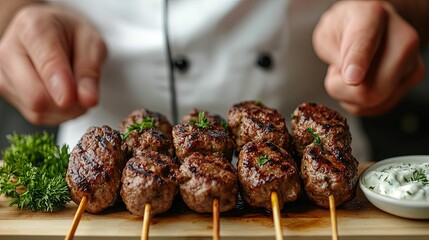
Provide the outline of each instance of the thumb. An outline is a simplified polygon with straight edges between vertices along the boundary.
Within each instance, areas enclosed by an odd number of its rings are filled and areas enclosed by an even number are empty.
[[[77,85],[77,91],[78,99],[81,105],[88,108],[94,106],[98,103],[99,93],[99,82],[101,67],[106,57],[107,51],[104,43],[97,31],[89,26],[85,26],[76,31],[75,40],[73,66],[74,64],[74,73]]]
[[[341,38],[340,51],[342,60],[341,67],[341,74],[346,84],[356,86],[362,84],[364,80],[374,56],[376,53],[385,32],[387,17],[386,11],[381,7],[373,8],[368,11],[356,13],[351,12],[351,15],[346,20],[346,21]]]

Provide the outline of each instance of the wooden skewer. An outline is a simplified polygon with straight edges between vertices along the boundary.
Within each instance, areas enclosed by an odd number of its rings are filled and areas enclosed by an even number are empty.
[[[329,196],[330,214],[331,218],[332,234],[332,240],[338,240],[338,233],[337,222],[336,211],[335,200],[333,195],[331,195]]]
[[[65,240],[70,240],[74,238],[74,235],[81,218],[86,207],[88,200],[89,199],[85,196],[83,196],[80,203],[78,208],[76,212],[71,226],[65,238]]]
[[[144,214],[143,224],[141,236],[141,240],[146,240],[148,239],[149,231],[150,220],[151,210],[151,205],[150,203],[146,203],[145,205]]]
[[[281,220],[279,203],[277,194],[275,191],[271,193],[271,200],[273,216],[275,229],[276,236],[276,240],[283,240],[283,234]]]
[[[219,240],[220,238],[220,215],[219,204],[219,200],[218,198],[214,198],[213,201],[213,240]]]

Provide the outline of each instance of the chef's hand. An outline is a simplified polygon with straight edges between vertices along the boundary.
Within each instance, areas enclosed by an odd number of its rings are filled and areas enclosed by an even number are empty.
[[[390,109],[415,85],[424,77],[424,66],[419,53],[419,37],[415,29],[399,16],[395,10],[389,3],[374,1],[342,1],[335,4],[323,15],[315,29],[313,36],[313,44],[317,55],[330,65],[325,80],[325,87],[329,95],[340,102],[343,108],[356,115],[372,115],[382,113]]]
[[[67,10],[45,4],[39,5],[30,5],[21,9],[10,23],[0,41],[0,94],[18,109],[27,120],[34,124],[43,125],[55,125],[80,115],[98,103],[98,91],[100,68],[106,56],[106,47],[97,30],[80,16]]]

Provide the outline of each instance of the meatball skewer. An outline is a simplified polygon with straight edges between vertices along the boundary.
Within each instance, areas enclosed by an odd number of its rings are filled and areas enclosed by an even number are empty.
[[[199,212],[213,212],[213,239],[219,239],[219,212],[224,212],[230,210],[237,204],[238,196],[238,180],[235,168],[230,162],[235,145],[228,127],[225,121],[219,115],[211,115],[206,112],[194,109],[189,115],[185,116],[181,123],[173,127],[173,140],[177,155],[181,164],[178,175],[178,180],[182,197],[186,205],[193,210]]]
[[[134,111],[126,118],[121,121],[120,128],[124,141],[128,149],[128,153],[131,157],[127,163],[122,175],[122,182],[121,195],[128,210],[135,215],[143,217],[142,239],[147,239],[149,231],[150,218],[154,215],[167,211],[171,206],[178,189],[178,185],[175,176],[178,166],[172,159],[174,152],[171,136],[171,126],[166,117],[159,113],[153,112],[146,109],[142,108]]]
[[[70,189],[70,193],[73,201],[79,205],[70,229],[65,239],[72,239],[84,211],[94,214],[98,213],[115,204],[117,198],[120,185],[120,178],[122,170],[125,164],[125,153],[119,132],[106,126],[100,127],[90,127],[85,133],[71,152],[66,178],[67,183]]]
[[[245,101],[232,106],[228,113],[228,122],[234,134],[234,138],[239,152],[238,167],[239,178],[241,185],[241,192],[244,200],[250,207],[262,207],[272,211],[275,224],[276,236],[277,239],[283,239],[281,225],[280,210],[286,202],[294,201],[299,197],[300,189],[300,185],[297,165],[287,150],[291,149],[289,135],[286,126],[285,120],[277,110],[267,107],[260,102],[252,101]]]
[[[334,195],[336,206],[341,206],[355,197],[358,177],[357,173],[358,161],[352,156],[351,141],[351,135],[346,119],[337,112],[322,105],[314,103],[303,103],[295,109],[291,123],[292,129],[291,131],[298,154],[301,159],[301,177],[304,183],[306,193],[310,200],[320,207],[329,208],[329,195]]]
[[[292,116],[292,133],[298,153],[302,159],[301,162],[301,176],[305,185],[305,190],[310,200],[319,206],[330,209],[331,214],[332,235],[333,239],[338,239],[338,232],[336,218],[336,207],[344,204],[355,197],[358,176],[357,171],[358,163],[351,153],[351,135],[346,119],[337,112],[322,105],[314,103],[303,103],[297,107]]]

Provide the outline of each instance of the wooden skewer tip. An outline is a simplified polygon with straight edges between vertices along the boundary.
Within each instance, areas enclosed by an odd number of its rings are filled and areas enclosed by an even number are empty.
[[[336,210],[335,199],[333,195],[331,195],[329,196],[330,214],[331,218],[332,234],[332,239],[334,240],[338,240],[338,232],[337,221]]]
[[[74,238],[75,232],[77,228],[81,218],[85,210],[88,200],[89,199],[85,196],[83,196],[76,212],[71,226],[65,238],[65,240],[70,240]]]
[[[281,221],[280,209],[279,205],[278,196],[276,192],[275,191],[271,193],[271,200],[273,216],[275,231],[276,236],[276,240],[283,240],[283,233]]]
[[[150,203],[146,203],[145,206],[144,211],[143,224],[141,236],[141,240],[146,240],[148,239],[149,231],[150,222],[151,214],[151,205]]]
[[[220,238],[220,213],[219,200],[218,198],[214,198],[213,201],[213,240],[219,240]]]

